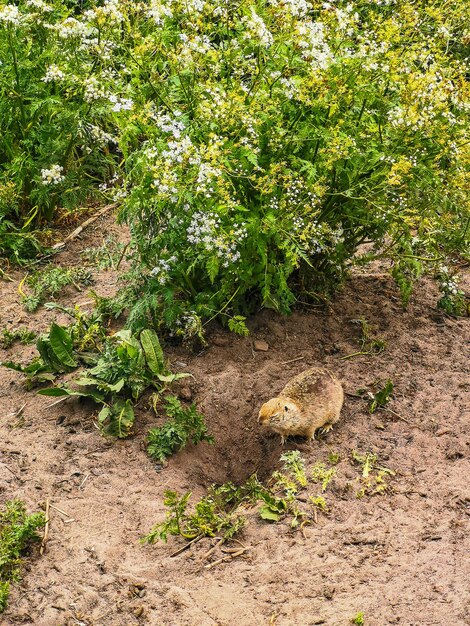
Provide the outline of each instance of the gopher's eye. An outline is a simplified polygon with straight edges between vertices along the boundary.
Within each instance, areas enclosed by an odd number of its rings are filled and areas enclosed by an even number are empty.
[[[284,408],[285,413],[286,412],[288,411],[288,407],[286,405]]]

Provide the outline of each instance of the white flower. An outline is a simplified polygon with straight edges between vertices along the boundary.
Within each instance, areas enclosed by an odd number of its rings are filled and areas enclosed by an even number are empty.
[[[59,81],[65,78],[65,73],[59,69],[57,65],[53,64],[47,68],[46,74],[41,80],[45,82]]]
[[[107,94],[95,76],[92,76],[84,80],[84,85],[85,89],[84,98],[86,102],[91,102],[95,100],[106,97]]]
[[[166,6],[158,0],[151,0],[150,8],[147,12],[147,16],[155,21],[157,25],[163,24],[165,18],[171,18],[173,15],[170,7]]]
[[[259,40],[259,44],[264,47],[270,47],[273,42],[273,37],[263,20],[260,16],[259,17],[253,8],[251,10],[252,15],[251,18],[244,18],[244,21],[246,21],[247,28],[250,33],[245,36],[248,38],[252,36]]]
[[[109,95],[108,100],[113,104],[112,111],[119,112],[123,110],[131,110],[133,106],[133,100],[119,97],[114,95]]]
[[[80,22],[74,18],[69,17],[65,19],[62,23],[58,24],[54,27],[57,31],[60,38],[66,39],[70,38],[79,37],[83,38],[84,37],[90,36],[94,29],[92,29],[88,26]]]
[[[33,7],[45,13],[46,12],[50,12],[54,9],[52,7],[48,5],[42,0],[28,0],[26,4],[29,6]]]
[[[63,167],[57,164],[50,166],[50,169],[42,169],[41,171],[42,179],[42,184],[47,185],[57,184],[63,181],[66,177],[62,174],[63,170]]]
[[[5,5],[0,12],[0,22],[3,22],[15,25],[20,25],[23,20],[24,20],[24,16],[20,13],[16,5]]]

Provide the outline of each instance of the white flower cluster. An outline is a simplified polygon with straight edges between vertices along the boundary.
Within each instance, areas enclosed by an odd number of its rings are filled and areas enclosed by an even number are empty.
[[[196,191],[204,193],[208,198],[213,191],[212,185],[214,180],[222,175],[222,171],[218,168],[211,165],[203,162],[199,166]]]
[[[289,14],[294,17],[303,17],[313,8],[312,3],[305,0],[269,0],[269,4],[277,8],[282,8]]]
[[[359,15],[357,12],[353,12],[354,8],[352,4],[348,3],[344,9],[336,8],[336,17],[338,21],[338,26],[339,30],[346,32],[347,36],[352,36],[354,33],[354,26],[359,20]]]
[[[113,104],[112,111],[119,112],[125,110],[131,110],[133,106],[133,99],[121,98],[115,95],[108,95],[108,100]]]
[[[203,243],[206,248],[212,246],[214,238],[213,234],[220,225],[220,219],[212,212],[205,213],[201,211],[196,211],[192,216],[190,224],[187,228],[187,236],[188,242],[195,245]]]
[[[284,88],[284,92],[287,98],[291,100],[298,94],[298,89],[296,84],[293,78],[287,78],[283,77],[279,81]]]
[[[59,37],[63,39],[77,38],[83,38],[90,35],[93,29],[72,17],[68,17],[62,22],[54,26],[55,30],[57,30]]]
[[[212,212],[205,213],[201,211],[196,211],[192,216],[190,224],[187,229],[187,238],[189,243],[193,245],[202,245],[207,252],[215,252],[218,258],[222,260],[222,265],[225,269],[231,264],[237,262],[241,257],[240,253],[237,249],[238,244],[247,238],[248,234],[244,224],[235,223],[229,238],[218,232],[221,224],[220,219]]]
[[[182,163],[186,157],[190,161],[188,162],[193,163],[200,161],[194,157],[190,158],[191,153],[194,152],[194,147],[189,136],[185,135],[180,140],[172,141],[168,141],[168,149],[163,151],[161,155],[164,159],[173,163]]]
[[[190,15],[190,16],[196,13],[201,13],[204,9],[206,4],[204,0],[185,0],[182,4],[182,9],[183,13]]]
[[[299,22],[297,30],[299,37],[298,44],[302,50],[302,57],[311,63],[314,69],[327,70],[334,60],[334,57],[328,44],[325,38],[324,24],[319,21],[316,22],[310,20],[303,22]]]
[[[180,52],[180,62],[185,63],[193,60],[192,53],[195,52],[202,55],[207,54],[211,47],[211,43],[209,38],[206,34],[202,36],[198,35],[194,35],[191,39],[186,33],[181,33],[179,36],[180,40],[185,43]]]
[[[85,91],[84,96],[85,101],[89,103],[99,99],[107,97],[107,94],[97,77],[92,76],[85,79],[84,84]]]
[[[62,174],[63,170],[63,167],[57,164],[50,166],[50,169],[41,169],[42,183],[45,185],[54,185],[59,183],[63,181],[66,177]]]
[[[158,282],[163,285],[168,281],[168,274],[171,268],[171,264],[175,264],[177,260],[177,256],[172,256],[166,260],[162,259],[156,260],[154,268],[150,271],[150,275],[155,278],[157,278]]]
[[[440,280],[440,287],[443,292],[454,296],[463,294],[463,292],[459,289],[458,284],[458,280],[457,276],[452,274],[448,267],[444,265],[440,265],[438,269],[439,276]]]
[[[7,24],[11,24],[17,26],[21,24],[24,20],[24,15],[20,13],[17,6],[13,5],[7,4],[0,11],[0,23],[3,22]]]
[[[252,7],[251,12],[251,18],[243,18],[243,21],[245,21],[248,32],[245,36],[248,38],[252,37],[256,39],[261,46],[268,48],[273,44],[273,36],[260,16],[259,16]]]
[[[53,8],[45,3],[44,0],[28,0],[26,4],[29,6],[34,8],[44,13],[53,11]]]
[[[58,66],[53,64],[47,68],[45,76],[41,80],[46,83],[56,81],[62,81],[65,77],[65,73],[61,70],[60,70]]]
[[[179,139],[185,129],[185,125],[184,122],[178,119],[172,119],[169,115],[160,115],[154,116],[155,121],[157,126],[162,132],[169,133],[173,135],[175,139]],[[174,111],[175,118],[178,118],[183,114],[179,111]]]
[[[167,6],[159,0],[152,0],[150,5],[150,9],[147,10],[147,16],[155,21],[157,25],[163,25],[165,18],[171,18],[173,15],[171,8]]]
[[[118,23],[122,22],[123,18],[123,14],[119,9],[119,0],[106,0],[102,6],[92,9],[88,10],[83,13],[85,20],[90,21],[100,17],[104,17],[108,21]]]

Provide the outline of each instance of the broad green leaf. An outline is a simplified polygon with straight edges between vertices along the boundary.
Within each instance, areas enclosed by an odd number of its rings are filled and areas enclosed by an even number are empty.
[[[281,518],[280,514],[274,511],[268,506],[264,506],[259,510],[259,514],[261,518],[268,521],[272,521],[277,522]]]
[[[106,433],[121,438],[126,438],[129,434],[134,422],[135,417],[131,400],[117,400],[110,408],[110,412],[107,416],[109,421],[108,422],[104,429]]]
[[[39,395],[51,396],[53,397],[68,396],[72,395],[69,390],[59,387],[51,387],[53,388],[48,388],[37,391]]]
[[[164,368],[164,357],[162,347],[155,331],[148,329],[144,329],[140,335],[140,341],[145,354],[147,364],[151,372],[155,375],[161,373]]]
[[[60,363],[72,368],[77,366],[78,364],[73,355],[73,344],[72,339],[69,334],[64,328],[53,322],[50,327],[49,338],[50,345],[56,357]]]
[[[68,396],[89,397],[93,399],[94,401],[99,403],[104,401],[103,394],[96,390],[82,391],[78,391],[74,390],[64,387],[54,387],[50,388],[43,389],[37,392],[40,395],[52,396],[55,397]]]

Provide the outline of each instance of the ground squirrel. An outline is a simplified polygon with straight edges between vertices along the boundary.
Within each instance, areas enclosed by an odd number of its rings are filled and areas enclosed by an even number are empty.
[[[315,432],[320,429],[324,432],[328,432],[339,418],[344,396],[341,384],[331,372],[322,368],[310,368],[291,379],[278,396],[268,401],[261,407],[258,418],[258,423],[269,427],[281,435],[282,444],[287,436],[294,435],[304,436],[310,439],[314,438]]]

